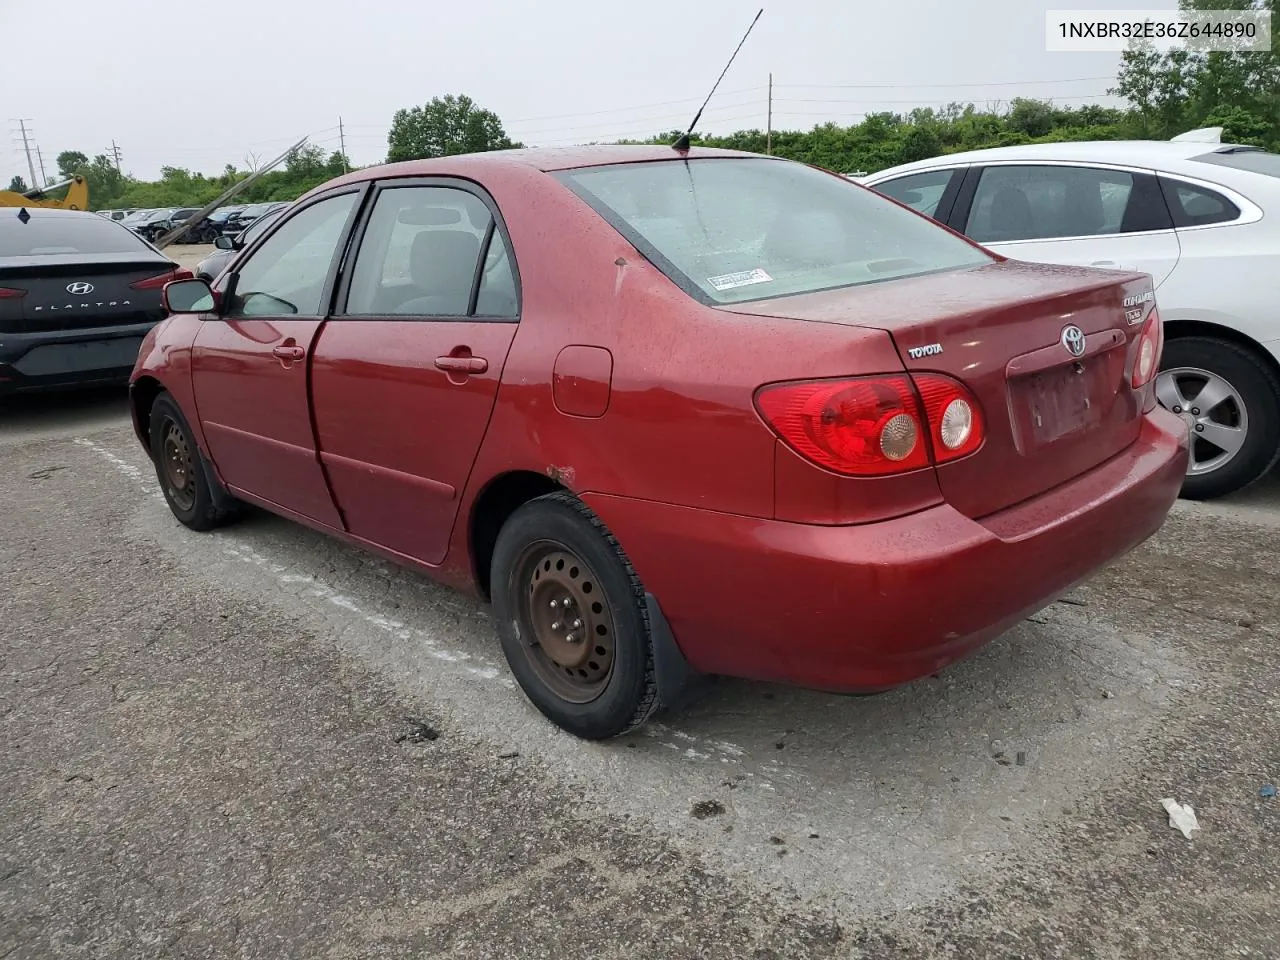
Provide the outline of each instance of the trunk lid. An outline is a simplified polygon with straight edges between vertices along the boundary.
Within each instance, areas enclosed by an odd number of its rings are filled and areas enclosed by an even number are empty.
[[[138,290],[133,284],[173,272],[178,266],[171,261],[141,253],[126,254],[95,254],[90,261],[82,255],[0,258],[0,287],[10,291],[22,291],[20,295],[0,295],[0,333],[18,332],[61,331],[159,321],[165,314],[161,300],[161,286]]]
[[[986,516],[1062,484],[1117,454],[1138,439],[1144,392],[1130,389],[1136,343],[1153,302],[1151,279],[1148,275],[1006,261],[978,268],[724,307],[733,312],[876,328],[890,333],[906,370],[945,373],[964,383],[978,399],[986,426],[986,441],[974,455],[935,468],[943,496],[957,509],[974,519]],[[1084,352],[1076,357],[1064,342],[1064,333],[1073,326],[1084,336]]]

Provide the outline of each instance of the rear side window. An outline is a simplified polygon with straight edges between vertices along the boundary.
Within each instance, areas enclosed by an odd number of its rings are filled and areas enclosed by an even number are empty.
[[[985,168],[975,192],[965,232],[975,240],[986,243],[1110,235],[1169,228],[1173,225],[1152,177],[1099,168],[1053,165],[1010,165]]]
[[[134,234],[116,222],[93,213],[79,215],[43,216],[37,212],[30,212],[30,220],[24,224],[17,216],[18,209],[0,208],[0,257],[17,257],[86,254],[152,253],[150,249]]]
[[[622,164],[562,171],[556,175],[684,291],[705,304],[729,304],[876,282],[991,263],[990,256],[931,222],[911,214],[868,188],[798,163],[760,158],[707,158]]]
[[[1160,183],[1175,226],[1184,228],[1230,222],[1239,218],[1241,211],[1233,202],[1221,194],[1208,188],[1161,176]]]
[[[383,188],[378,194],[355,259],[345,313],[358,316],[467,317],[516,318],[519,310],[510,254],[486,203],[466,190],[440,186],[403,186]]]
[[[940,170],[913,174],[874,185],[873,189],[898,201],[925,215],[936,218],[937,208],[949,184],[956,174],[955,170]]]

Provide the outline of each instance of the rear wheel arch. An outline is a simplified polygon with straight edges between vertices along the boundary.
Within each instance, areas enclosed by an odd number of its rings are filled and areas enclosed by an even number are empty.
[[[500,531],[512,514],[525,503],[551,493],[567,492],[565,487],[546,474],[527,470],[517,470],[500,474],[489,481],[476,497],[470,511],[468,534],[474,579],[484,599],[490,599],[490,580],[492,559]]]
[[[1276,378],[1280,379],[1280,362],[1272,353],[1251,337],[1231,327],[1200,320],[1177,319],[1163,321],[1163,328],[1166,341],[1191,337],[1201,337],[1217,339],[1230,343],[1250,353],[1272,372]]]

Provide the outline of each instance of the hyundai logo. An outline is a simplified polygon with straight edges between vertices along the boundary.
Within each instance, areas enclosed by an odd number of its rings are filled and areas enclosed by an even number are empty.
[[[91,294],[95,289],[94,285],[88,282],[82,281],[77,281],[67,285],[65,289],[69,294],[81,296]]]
[[[1063,329],[1060,340],[1065,349],[1074,357],[1079,357],[1086,351],[1086,340],[1085,335],[1079,327],[1074,325],[1069,325]]]

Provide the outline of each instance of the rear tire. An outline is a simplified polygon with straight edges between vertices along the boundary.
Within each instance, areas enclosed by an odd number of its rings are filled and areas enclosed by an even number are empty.
[[[202,532],[214,529],[227,523],[239,513],[238,504],[218,483],[212,468],[200,450],[178,405],[168,393],[160,393],[152,405],[150,419],[150,450],[162,493],[174,517],[190,529]]]
[[[586,740],[603,740],[640,727],[658,707],[654,662],[645,591],[616,539],[584,504],[564,492],[533,499],[516,510],[501,529],[495,547],[491,570],[493,607],[503,651],[514,676],[532,703],[548,718],[567,731]]]
[[[1234,343],[1210,337],[1186,337],[1171,339],[1165,347],[1156,391],[1162,405],[1182,415],[1191,432],[1192,456],[1180,495],[1195,500],[1213,499],[1238,491],[1266,475],[1280,458],[1280,380],[1261,358]],[[1209,410],[1196,402],[1211,385],[1219,396],[1226,396]],[[1224,448],[1208,439],[1216,435],[1226,438]],[[1218,427],[1243,431],[1236,438]]]

